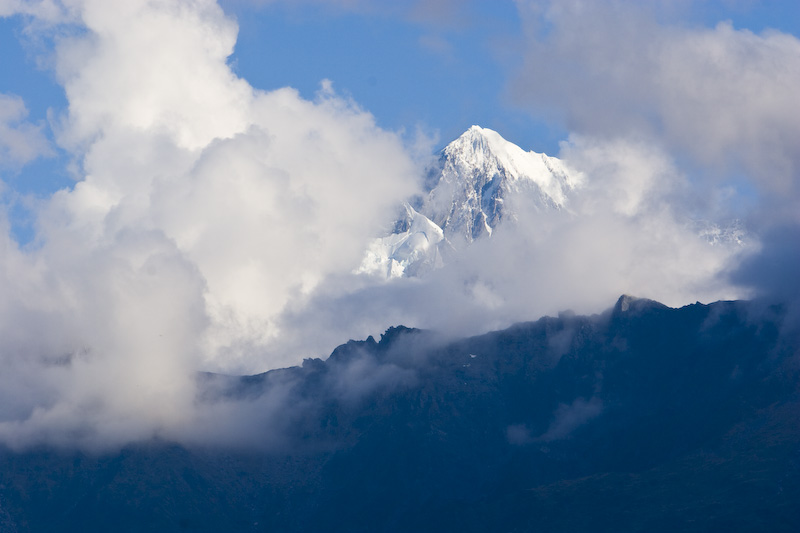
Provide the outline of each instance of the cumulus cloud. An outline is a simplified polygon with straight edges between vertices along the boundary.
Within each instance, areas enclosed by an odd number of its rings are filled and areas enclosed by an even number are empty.
[[[107,246],[88,249],[74,248],[57,258],[43,254],[32,257],[7,245],[4,251],[3,304],[3,364],[9,371],[3,374],[1,391],[11,401],[4,402],[0,419],[0,439],[15,447],[40,441],[92,447],[142,438],[162,426],[167,427],[181,419],[191,405],[193,390],[191,369],[198,346],[197,335],[206,323],[202,297],[203,282],[193,265],[187,262],[171,242],[158,232],[133,230],[119,236],[117,241]]]
[[[81,169],[74,189],[58,191],[37,213],[37,234],[31,250],[21,251],[5,231],[2,251],[3,366],[3,395],[7,397],[0,414],[0,440],[16,446],[42,441],[86,445],[112,444],[150,437],[191,417],[195,391],[193,373],[199,369],[249,373],[297,362],[302,354],[268,354],[265,346],[280,333],[276,319],[290,301],[312,291],[329,276],[350,272],[360,261],[364,242],[390,218],[396,204],[416,191],[418,171],[397,135],[378,129],[371,115],[335,93],[330,82],[324,82],[314,102],[302,99],[294,89],[260,92],[232,73],[225,61],[235,44],[236,26],[214,2],[127,2],[123,5],[90,0],[63,3],[61,18],[54,16],[28,30],[59,32],[59,23],[82,26],[57,38],[54,64],[70,105],[58,122],[57,141],[75,154]]]

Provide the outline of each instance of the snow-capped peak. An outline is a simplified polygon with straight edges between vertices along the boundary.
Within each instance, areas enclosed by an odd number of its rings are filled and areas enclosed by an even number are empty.
[[[376,239],[370,243],[361,265],[357,270],[358,273],[377,275],[389,278],[405,276],[416,276],[442,266],[442,251],[440,247],[443,243],[444,237],[442,229],[423,215],[419,213],[406,203],[403,210],[403,216],[397,222],[394,233],[388,236]]]
[[[460,249],[481,237],[490,236],[502,219],[516,220],[515,208],[520,205],[540,210],[561,209],[567,204],[570,192],[577,186],[579,179],[576,174],[570,173],[560,160],[533,151],[527,152],[503,138],[494,130],[473,126],[443,149],[437,162],[429,171],[427,194],[404,208],[392,234],[373,240],[358,272],[390,277],[421,275],[440,266]]]
[[[512,215],[505,204],[507,196],[525,193],[535,207],[543,209],[560,209],[566,205],[569,193],[578,183],[579,179],[569,172],[560,160],[533,151],[527,152],[490,129],[473,126],[444,149],[429,181],[431,189],[418,210],[444,229],[445,237],[458,247],[484,235],[489,235],[500,220]]]
[[[510,181],[529,180],[539,186],[555,205],[561,207],[566,203],[568,190],[573,189],[579,181],[569,173],[560,160],[534,151],[526,151],[505,139],[494,130],[474,125],[444,149],[445,156],[452,160],[454,165],[490,176],[501,172],[505,173],[505,179]]]

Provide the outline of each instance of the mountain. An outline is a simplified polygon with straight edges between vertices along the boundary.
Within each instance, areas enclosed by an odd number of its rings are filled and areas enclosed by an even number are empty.
[[[566,313],[475,337],[447,340],[429,332],[399,327],[389,329],[379,340],[351,341],[338,347],[327,360],[307,359],[302,366],[251,376],[201,375],[199,403],[210,408],[221,402],[241,403],[242,425],[257,442],[195,446],[157,440],[102,454],[38,448],[19,453],[0,449],[0,525],[3,531],[792,531],[800,531],[800,342],[797,319],[783,307],[750,302],[699,303],[675,309],[651,300],[623,296],[607,312],[589,317]]]
[[[449,262],[462,250],[477,240],[490,237],[499,224],[517,221],[521,210],[548,212],[565,210],[576,217],[581,214],[569,211],[571,202],[575,202],[587,177],[569,167],[559,159],[531,151],[527,152],[490,129],[473,126],[440,152],[436,161],[427,171],[424,194],[408,201],[400,210],[396,221],[389,233],[370,242],[357,272],[385,278],[410,277],[420,276]],[[738,247],[747,243],[747,232],[741,221],[735,219],[723,222],[698,219],[685,219],[685,223],[699,239],[711,246]]]
[[[444,230],[424,215],[415,210],[410,204],[406,203],[403,206],[404,213],[395,224],[394,231],[388,236],[376,239],[369,244],[364,258],[358,271],[362,273],[376,274],[390,278],[406,276],[419,276],[444,265],[444,256],[450,255],[455,250],[444,237]]]
[[[569,193],[578,183],[577,177],[571,175],[561,161],[543,154],[525,151],[504,139],[494,130],[473,126],[457,139],[444,148],[435,167],[429,173],[429,184],[433,185],[423,200],[419,211],[443,229],[445,238],[457,247],[469,243],[485,235],[491,235],[492,231],[504,218],[514,218],[513,208],[508,207],[508,201],[517,195],[523,195],[534,200],[534,207],[541,209],[562,209],[567,202]]]
[[[449,256],[476,240],[491,235],[495,227],[504,220],[516,218],[515,205],[524,201],[526,208],[546,210],[564,209],[573,190],[579,185],[581,177],[576,173],[570,172],[559,159],[531,151],[527,152],[503,138],[494,130],[473,126],[442,150],[436,163],[428,170],[425,195],[405,205],[392,233],[371,242],[359,271],[388,277],[415,276],[441,265]]]

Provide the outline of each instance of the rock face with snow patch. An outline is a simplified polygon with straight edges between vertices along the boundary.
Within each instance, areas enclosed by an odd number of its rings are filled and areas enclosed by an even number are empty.
[[[569,171],[560,160],[533,151],[527,152],[502,138],[497,132],[477,126],[472,127],[443,149],[437,162],[429,171],[425,195],[406,205],[403,216],[399,219],[392,234],[375,240],[370,244],[359,272],[391,277],[420,275],[442,265],[449,256],[480,238],[489,236],[501,221],[516,219],[513,203],[523,198],[531,208],[545,210],[565,208],[571,193],[579,183],[579,176]]]

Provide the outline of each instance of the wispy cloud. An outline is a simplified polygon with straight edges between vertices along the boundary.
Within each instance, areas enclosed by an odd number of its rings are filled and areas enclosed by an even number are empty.
[[[712,28],[689,26],[676,21],[660,23],[659,3],[597,2],[554,1],[550,2],[519,2],[529,37],[524,62],[511,91],[519,103],[538,113],[558,115],[572,132],[604,138],[645,137],[678,159],[689,160],[724,177],[743,172],[762,194],[790,198],[794,207],[799,193],[796,176],[800,168],[800,151],[793,140],[800,135],[800,106],[794,92],[800,81],[800,39],[771,29],[759,34],[723,22]]]
[[[53,151],[45,134],[43,125],[27,122],[28,111],[21,97],[16,95],[0,94],[0,168],[18,168],[42,156],[52,155]]]

